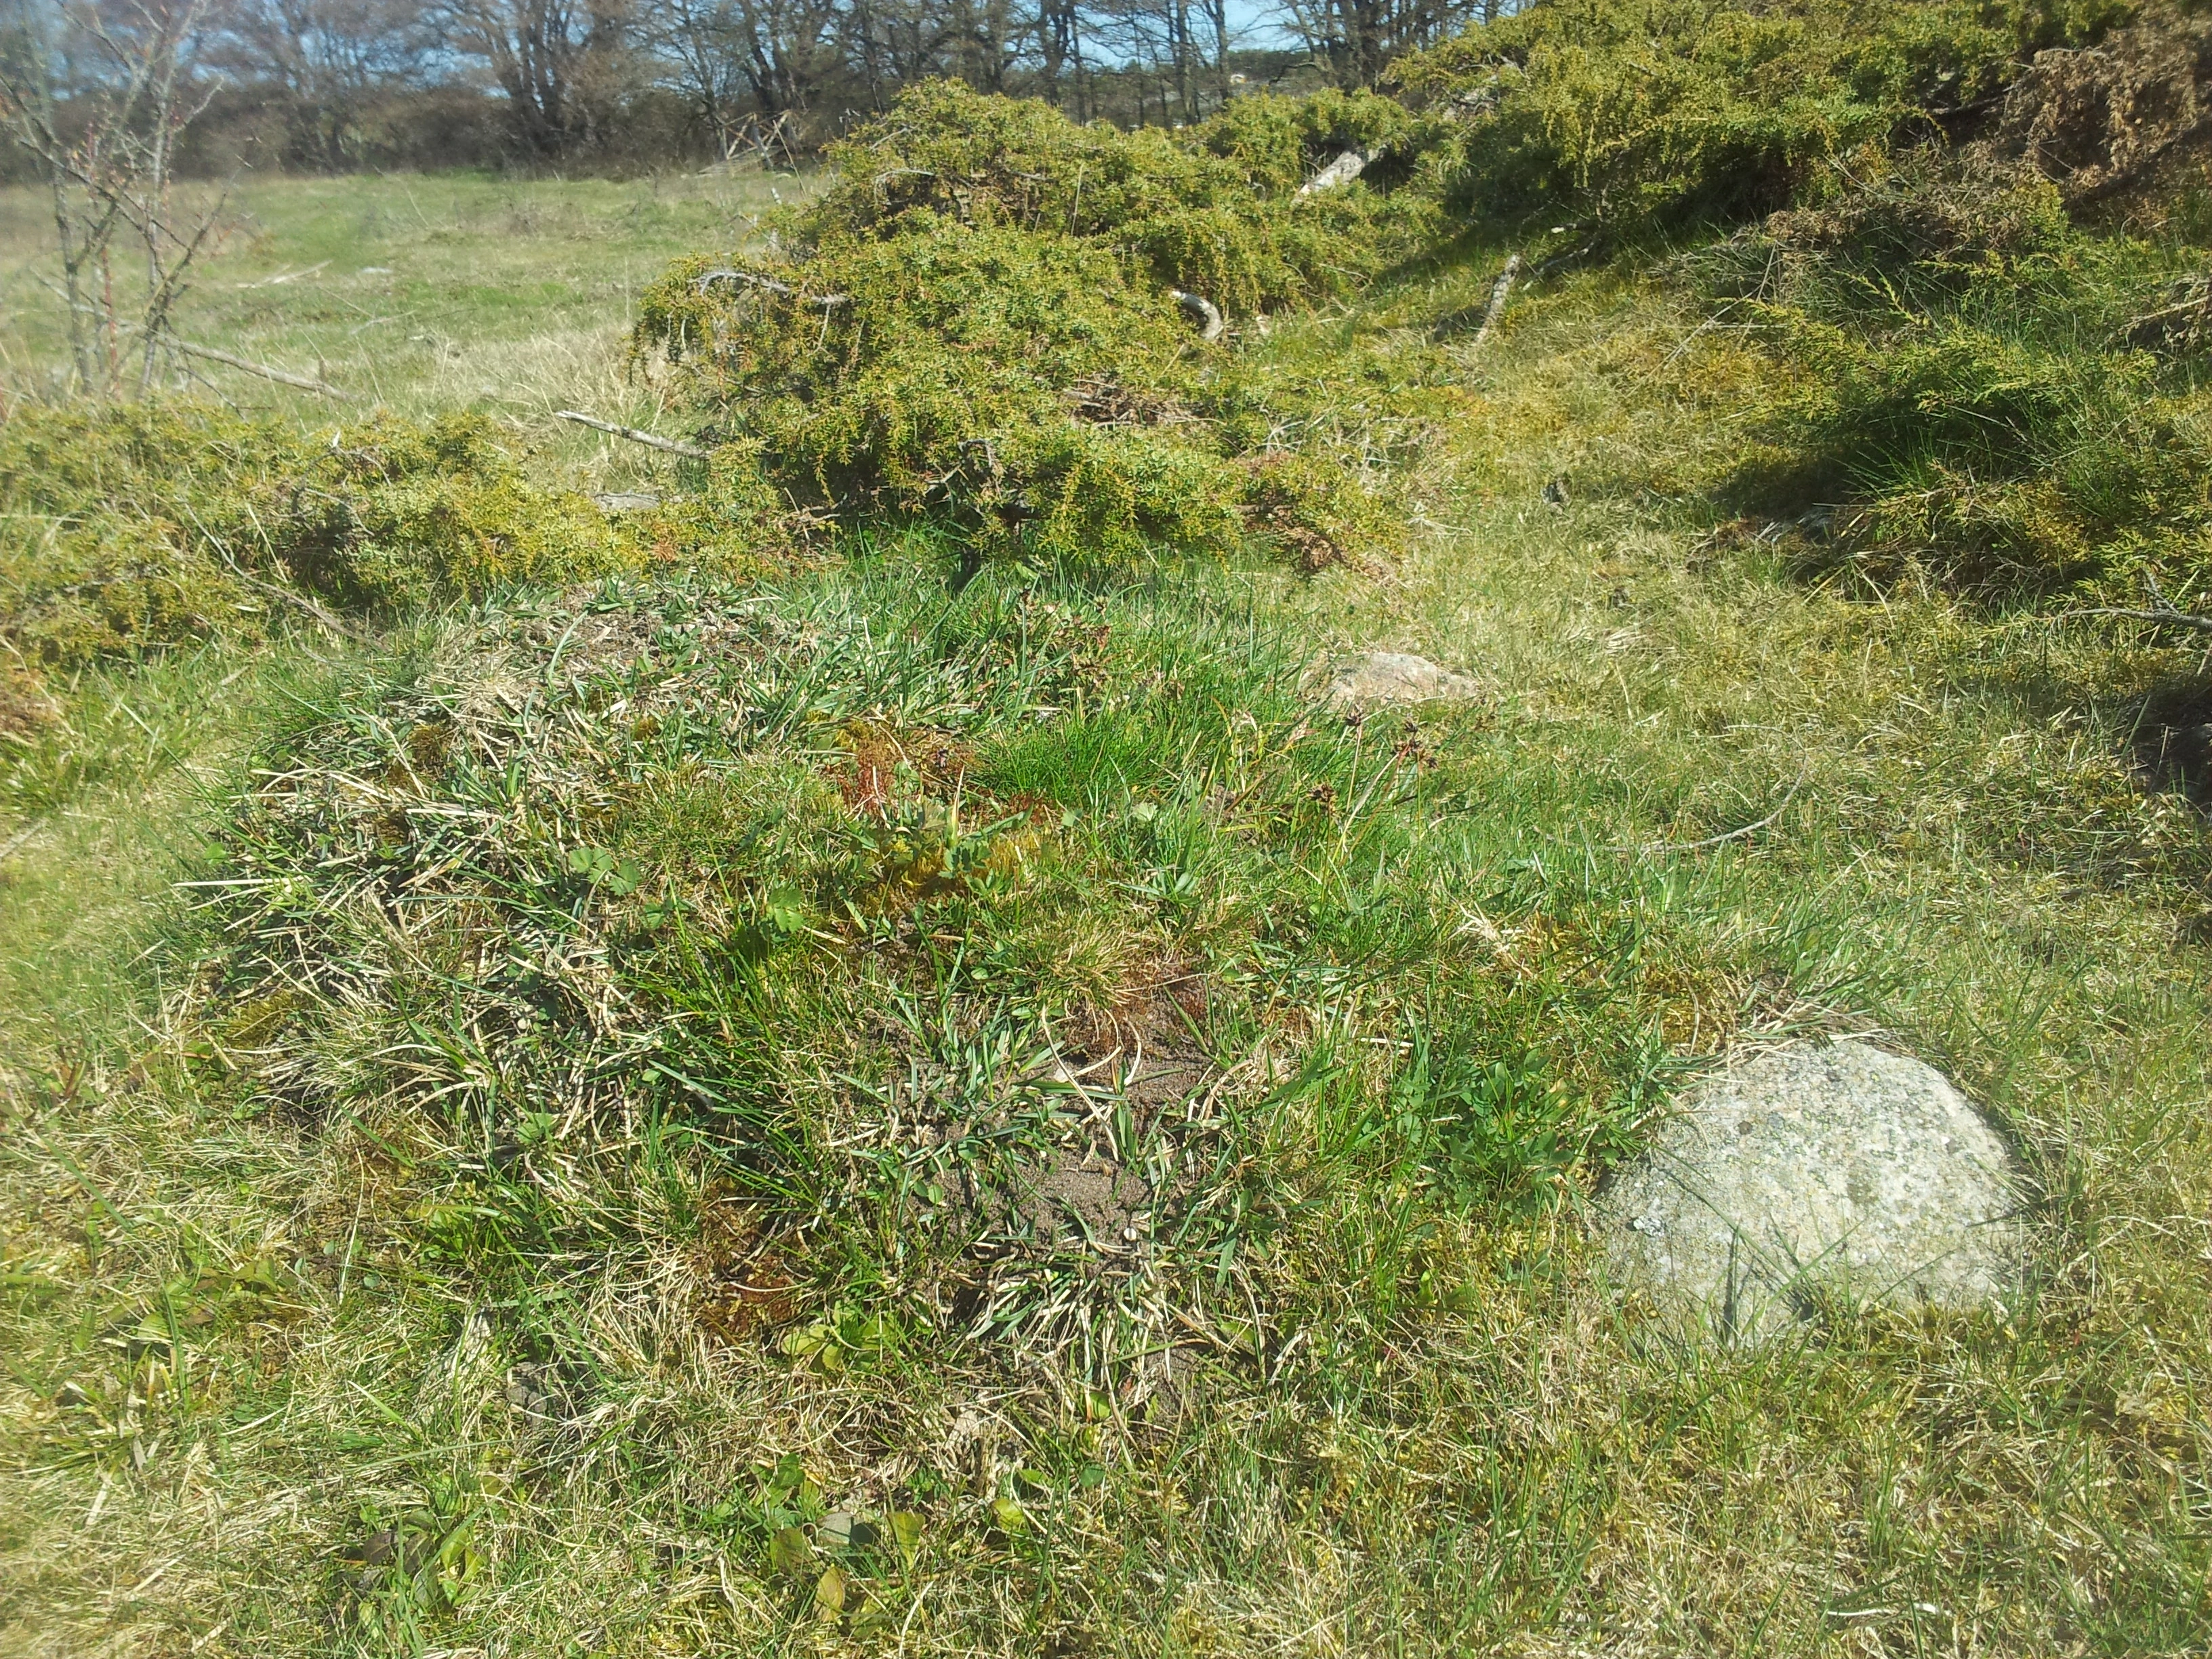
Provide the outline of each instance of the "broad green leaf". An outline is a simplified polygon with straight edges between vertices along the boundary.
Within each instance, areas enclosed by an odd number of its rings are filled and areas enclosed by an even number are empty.
[[[918,1513],[909,1510],[895,1510],[888,1517],[890,1528],[904,1565],[910,1570],[914,1567],[925,1528],[924,1518]]]
[[[821,1352],[834,1339],[834,1330],[827,1324],[815,1323],[787,1332],[781,1340],[781,1350],[788,1357],[803,1359]]]
[[[805,1479],[803,1460],[795,1453],[787,1453],[781,1456],[764,1483],[765,1490],[771,1493],[789,1493],[796,1491]]]
[[[616,861],[613,854],[605,848],[595,846],[579,846],[570,850],[567,856],[567,868],[570,873],[593,881],[599,880],[614,869]]]
[[[816,1554],[812,1544],[802,1529],[797,1527],[786,1527],[776,1530],[770,1541],[769,1561],[771,1570],[784,1576],[800,1576],[810,1571]]]

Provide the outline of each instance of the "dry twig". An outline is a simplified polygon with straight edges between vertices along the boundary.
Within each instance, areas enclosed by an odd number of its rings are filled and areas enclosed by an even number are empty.
[[[1686,843],[1660,842],[1636,844],[1614,844],[1605,850],[1614,852],[1633,852],[1648,856],[1665,853],[1687,853],[1709,849],[1747,837],[1775,823],[1785,812],[1809,775],[1809,766],[1801,772],[1775,810],[1765,817],[1733,830]]]
[[[688,459],[708,459],[708,451],[639,429],[603,421],[579,411],[562,410],[556,412],[556,418],[583,425],[653,448]]]
[[[2212,633],[2212,615],[2185,611],[2166,600],[2154,578],[2145,579],[2149,603],[2148,608],[2097,607],[2061,612],[2057,620],[2068,620],[2079,617],[2116,617],[2188,629],[2195,631]]]
[[[1500,318],[1518,275],[1522,263],[1521,255],[1517,252],[1510,256],[1504,266],[1493,283],[1483,319],[1471,343],[1476,346],[1482,344],[1493,331]]]
[[[2212,616],[2186,612],[2169,606],[2148,609],[2101,607],[2080,610],[2062,613],[2060,620],[2084,617],[2116,617],[2184,628],[2197,631],[2212,633]]]
[[[294,374],[216,349],[183,340],[164,330],[160,335],[160,344],[181,354],[221,363],[270,380],[340,401],[355,401],[355,395],[319,380]],[[117,335],[144,332],[143,325],[125,320],[111,325]],[[74,304],[72,311],[102,318],[106,314],[89,306]]]
[[[820,305],[827,308],[850,303],[850,296],[840,294],[813,295],[783,282],[732,268],[716,268],[702,273],[695,282],[695,291],[703,295],[714,283],[728,281],[764,290],[805,303]]]
[[[177,352],[222,364],[292,387],[342,402],[353,402],[356,396],[318,379],[296,375],[247,360],[215,348],[188,343],[168,334],[162,343]]]

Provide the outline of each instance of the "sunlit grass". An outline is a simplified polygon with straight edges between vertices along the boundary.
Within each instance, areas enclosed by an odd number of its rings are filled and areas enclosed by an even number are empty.
[[[1403,482],[1414,550],[1390,571],[987,569],[963,586],[957,550],[931,538],[861,539],[770,579],[514,595],[364,650],[307,636],[83,678],[14,787],[63,812],[8,860],[9,1053],[7,1641],[33,1653],[132,1642],[218,1652],[1632,1653],[2179,1651],[2204,1640],[2208,1156],[2204,818],[2136,771],[2130,738],[2144,690],[2194,660],[2083,623],[1996,621],[1934,592],[1868,599],[1791,580],[1755,541],[1720,539],[1688,487],[1724,465],[1774,372],[1651,284],[1592,277],[1535,289],[1490,346],[1444,359],[1467,410]],[[1674,1348],[1606,1284],[1582,1206],[1679,1081],[1737,1042],[1869,1030],[1944,1066],[1993,1113],[2037,1185],[2032,1297],[1970,1316],[1839,1316],[1753,1353]],[[1378,378],[1438,373],[1422,322],[1480,297],[1496,261],[1476,256],[1271,339],[1275,362],[1358,352]],[[1066,1151],[1155,1173],[1139,1242],[1025,1237],[1015,1193]],[[1315,707],[1332,653],[1417,649],[1485,682],[1480,701],[1343,722]],[[1171,1098],[1116,1079],[1139,1045],[1182,1069]]]
[[[627,334],[633,296],[682,252],[742,246],[756,239],[760,213],[808,188],[803,180],[720,171],[629,180],[554,180],[462,174],[245,179],[232,188],[216,238],[174,320],[178,335],[292,374],[321,379],[352,395],[351,403],[318,398],[201,359],[179,364],[185,383],[251,409],[293,415],[320,425],[378,405],[406,417],[472,407],[512,422],[555,459],[618,489],[653,475],[644,452],[550,419],[557,409],[579,406],[623,423],[653,428],[669,411],[648,380],[629,373]],[[0,190],[0,385],[17,397],[50,395],[67,362],[45,199],[33,188]],[[212,203],[214,186],[193,186],[185,199]]]

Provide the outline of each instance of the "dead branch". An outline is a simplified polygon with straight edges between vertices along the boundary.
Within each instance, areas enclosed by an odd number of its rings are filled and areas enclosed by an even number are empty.
[[[1218,339],[1224,331],[1225,325],[1221,313],[1214,304],[1202,296],[1188,291],[1174,290],[1173,295],[1181,308],[1200,324],[1202,339],[1210,342]]]
[[[293,374],[215,348],[185,341],[167,331],[165,323],[155,326],[161,345],[181,354],[221,363],[272,381],[343,402],[355,401],[355,395],[321,380]],[[112,322],[111,326],[118,334],[147,331],[147,324],[126,322]],[[74,312],[88,314],[106,321],[106,313],[97,307],[80,303],[70,307]],[[56,285],[43,283],[52,289]]]
[[[2209,327],[2212,327],[2212,273],[2199,272],[2184,279],[2168,289],[2167,304],[2130,320],[2122,336],[2129,343],[2149,349],[2177,345],[2191,349],[2200,343]]]
[[[606,422],[576,410],[556,411],[556,418],[586,426],[647,447],[687,459],[703,460],[709,459],[709,451],[639,429]]]
[[[2212,616],[2184,611],[2167,600],[2154,576],[2146,575],[2145,581],[2148,608],[2094,607],[2060,613],[2057,621],[2078,617],[2117,617],[2212,633]]]
[[[375,643],[370,635],[346,623],[324,606],[297,590],[261,580],[247,573],[225,552],[224,560],[236,577],[259,592],[303,610],[322,625],[343,636],[362,644]]]
[[[1493,283],[1482,321],[1470,343],[1479,347],[1492,334],[1500,318],[1518,275],[1522,262],[1521,255],[1516,252],[1510,256],[1504,266]]]
[[[2076,610],[2060,613],[2056,620],[2093,617],[2115,617],[2177,627],[2212,634],[2212,616],[2186,612],[2170,606],[2160,606],[2156,608],[2142,609],[2101,607]]]
[[[776,152],[781,151],[787,167],[795,163],[791,131],[793,112],[787,110],[779,114],[773,124],[763,126],[758,115],[749,118],[739,131],[726,137],[724,162],[735,164],[742,151],[749,151],[764,172],[774,167]]]
[[[805,303],[831,307],[850,303],[850,296],[843,295],[811,295],[787,283],[733,268],[718,268],[703,272],[695,282],[695,291],[702,295],[715,283],[725,281],[733,282],[770,292]]]
[[[218,349],[190,343],[165,333],[161,337],[161,343],[180,353],[216,362],[287,386],[341,402],[355,401],[355,395],[313,378],[295,375],[264,364],[257,363]]]
[[[188,505],[185,511],[203,536],[234,576],[252,588],[302,610],[324,626],[360,644],[374,644],[372,637],[349,623],[298,588],[265,580],[248,572],[234,555],[226,541],[213,532]],[[268,544],[266,532],[263,531],[264,543]],[[283,568],[281,558],[277,562],[280,569]]]
[[[189,239],[179,239],[179,253],[173,261],[162,259],[158,251],[161,235],[176,234],[157,220],[150,220],[149,290],[143,326],[145,353],[140,383],[142,395],[151,387],[160,342],[165,337],[185,349],[170,331],[170,313],[185,291],[185,279],[228,200],[228,185],[216,207],[203,216]]]
[[[1300,187],[1297,194],[1303,197],[1328,191],[1356,179],[1371,158],[1358,150],[1346,150]]]

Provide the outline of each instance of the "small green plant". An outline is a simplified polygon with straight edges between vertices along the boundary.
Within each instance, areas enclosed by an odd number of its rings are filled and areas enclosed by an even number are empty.
[[[568,873],[615,897],[624,897],[635,891],[644,876],[641,867],[635,859],[620,858],[603,847],[584,846],[571,849],[565,861]]]
[[[459,1614],[471,1599],[485,1562],[476,1536],[484,1501],[473,1479],[439,1476],[428,1480],[419,1503],[388,1516],[376,1504],[362,1504],[357,1516],[362,1536],[341,1553],[341,1560],[353,1571],[349,1601],[354,1636],[364,1642],[389,1651],[421,1652]]]

